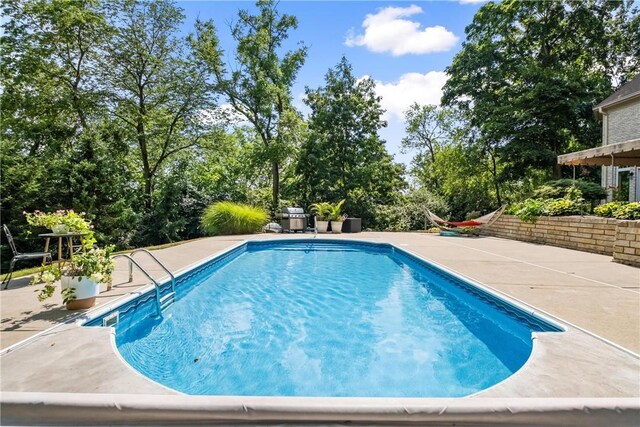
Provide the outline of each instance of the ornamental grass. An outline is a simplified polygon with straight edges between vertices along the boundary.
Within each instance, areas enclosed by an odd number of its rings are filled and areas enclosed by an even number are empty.
[[[217,202],[206,208],[201,218],[201,226],[204,232],[209,235],[223,235],[248,234],[258,232],[268,221],[268,215],[263,209],[257,208],[247,205],[230,202]]]

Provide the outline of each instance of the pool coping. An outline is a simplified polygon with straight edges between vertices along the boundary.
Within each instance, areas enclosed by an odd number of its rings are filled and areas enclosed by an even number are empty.
[[[549,349],[558,345],[547,336],[558,332],[538,333],[534,336],[534,346],[530,358],[521,369],[505,380],[489,388],[467,397],[446,399],[455,401],[484,400],[488,397],[495,399],[511,399],[512,404],[526,406],[530,404],[521,402],[517,399],[574,399],[570,405],[562,404],[562,413],[575,413],[577,401],[583,401],[578,406],[585,406],[588,398],[607,398],[607,403],[616,402],[614,406],[624,407],[637,413],[640,409],[640,405],[637,398],[640,394],[637,384],[613,384],[606,392],[594,395],[581,385],[590,377],[579,370],[589,366],[602,380],[604,370],[611,364],[611,356],[627,363],[621,377],[626,377],[629,372],[640,372],[638,355],[628,350],[619,347],[593,334],[575,328],[570,324],[555,317],[539,311],[527,304],[451,269],[424,258],[418,254],[388,242],[381,243],[362,240],[363,243],[391,246],[412,256],[450,272],[461,279],[492,293],[497,293],[498,297],[522,308],[526,311],[534,310],[536,316],[552,320],[552,324],[565,325],[566,332],[560,332],[578,341],[579,348],[587,348],[589,352],[596,352],[600,363],[593,364],[594,360],[587,360],[575,365],[575,354],[563,354],[569,358],[553,365],[554,373],[564,373],[557,378],[550,374],[541,375],[547,381],[559,380],[562,384],[561,391],[547,390],[543,387],[536,388],[540,373],[530,372],[532,367],[539,358],[559,357],[557,353],[548,354]],[[122,393],[101,395],[105,391],[99,388],[64,394],[71,399],[60,398],[54,390],[44,390],[37,392],[24,390],[6,391],[4,374],[1,399],[4,424],[6,411],[22,410],[28,406],[32,410],[37,407],[36,412],[50,409],[58,403],[72,407],[81,412],[82,404],[74,405],[72,401],[92,402],[91,395],[97,393],[104,397],[104,402],[121,402]],[[199,398],[194,400],[207,405],[207,412],[227,411],[229,404],[233,407],[245,407],[253,402],[258,402],[259,412],[266,418],[259,418],[267,422],[273,414],[268,407],[275,411],[280,406],[286,406],[289,399],[293,402],[299,399],[311,399],[287,397],[261,398],[233,396],[207,396],[210,401],[200,396],[185,396],[166,388],[162,390],[152,387],[151,395],[164,394],[167,399],[159,399],[170,407],[170,402],[178,396],[186,398]],[[116,306],[135,298],[153,288],[153,284],[139,289],[131,294],[117,299],[95,310],[71,319],[63,324],[55,326],[37,335],[5,349],[0,353],[1,357],[22,352],[23,348],[35,341],[43,340],[47,343],[61,331],[68,333],[76,329],[105,329],[103,328],[84,328],[78,325],[78,321],[104,313]],[[382,401],[378,398],[311,398],[321,408],[324,399],[328,402],[344,399],[357,403],[356,407],[350,407],[347,412],[353,416],[364,413],[364,407],[378,407]],[[229,247],[224,250],[189,265],[176,271],[176,275],[203,265],[251,241],[247,239]],[[415,406],[416,410],[429,412],[429,408],[440,407],[442,399],[420,398],[420,402],[425,404]],[[129,405],[135,413],[137,404],[146,405],[149,399],[144,394],[135,394]],[[392,402],[406,408],[416,404],[415,399],[383,399],[384,402]],[[114,357],[122,364],[121,356],[114,350],[113,333],[110,333],[109,345],[113,354],[109,357]],[[239,418],[230,418],[227,420],[258,420],[253,418],[247,418],[247,414],[233,409],[232,413]],[[127,372],[122,374],[131,380],[132,369],[126,364]],[[449,407],[466,408],[465,404],[459,403],[453,404],[449,402]],[[493,411],[500,413],[500,405],[490,405]],[[514,390],[517,396],[519,391],[521,397],[505,397],[505,394],[513,396]],[[39,406],[38,402],[48,402],[47,406]],[[635,406],[625,399],[632,399],[636,404]],[[326,416],[333,412],[328,407]],[[528,393],[521,393],[524,387]],[[376,410],[368,414],[374,416]],[[330,421],[334,418],[326,418],[325,421]],[[143,377],[144,381],[153,382]],[[571,379],[578,384],[571,384]],[[133,376],[142,374],[135,372]],[[375,421],[375,417],[367,420]],[[539,365],[533,367],[539,370]],[[604,411],[610,415],[610,410]],[[153,420],[152,416],[147,421]]]
[[[493,426],[500,425],[559,426],[635,426],[640,412],[637,398],[567,398],[561,399],[537,398],[533,399],[509,398],[475,399],[441,398],[405,399],[363,398],[310,398],[300,397],[283,400],[267,397],[248,397],[241,399],[223,396],[154,396],[125,394],[119,395],[97,394],[71,395],[63,393],[2,393],[2,421],[14,424],[42,425],[42,418],[47,420],[46,425],[110,425],[117,424],[154,425],[217,424],[230,422],[257,425],[268,425],[288,423],[311,425],[341,425],[347,421],[351,424],[416,425],[458,425]]]

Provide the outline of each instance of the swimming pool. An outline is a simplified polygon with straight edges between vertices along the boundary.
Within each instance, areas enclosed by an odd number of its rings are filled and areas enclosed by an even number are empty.
[[[560,331],[558,327],[392,245],[324,240],[248,242],[179,277],[176,288],[177,300],[160,317],[156,316],[153,294],[145,295],[118,308],[120,319],[116,326],[117,346],[124,359],[142,374],[173,389],[189,394],[295,396],[452,397],[469,395],[502,381],[522,366],[531,353],[531,331]],[[90,325],[101,324],[98,317]]]

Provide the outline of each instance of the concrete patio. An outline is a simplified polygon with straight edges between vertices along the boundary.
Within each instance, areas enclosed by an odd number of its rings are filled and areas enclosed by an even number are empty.
[[[640,398],[640,290],[640,269],[611,262],[610,257],[571,250],[489,237],[472,238],[450,237],[418,233],[384,233],[366,232],[361,234],[319,235],[318,239],[333,238],[388,242],[450,269],[459,274],[531,307],[537,312],[559,319],[568,331],[561,333],[535,333],[532,356],[522,369],[508,379],[474,396],[478,398],[511,398],[515,397],[566,398],[586,397],[607,398]],[[68,312],[64,309],[59,295],[44,304],[38,302],[27,279],[18,279],[0,293],[2,308],[2,346],[5,350],[0,358],[2,372],[1,389],[5,397],[12,392],[123,393],[175,395],[174,391],[147,380],[124,364],[113,348],[113,332],[105,328],[84,328],[68,324],[42,334],[27,344],[8,347],[23,339],[48,329],[57,323],[82,314]],[[301,235],[253,235],[206,238],[155,251],[155,255],[173,271],[178,271],[248,239],[285,239]],[[98,308],[146,285],[142,274],[134,273],[134,281],[128,284],[125,260],[119,259],[112,290],[101,294]],[[165,274],[141,255],[138,260],[158,278]],[[29,366],[28,373],[20,367]]]
[[[611,262],[611,257],[548,246],[490,237],[472,238],[458,238],[419,233],[387,233],[366,232],[357,234],[321,235],[317,238],[336,238],[390,242],[479,282],[619,345],[635,353],[640,353],[640,269]],[[28,286],[30,278],[13,279],[9,289],[0,291],[1,315],[0,348],[4,349],[79,313],[65,310],[60,293],[40,304],[34,293],[39,286]],[[302,235],[270,235],[225,236],[202,239],[155,251],[155,255],[171,270],[175,272],[247,239],[283,238],[298,237]],[[134,271],[134,282],[127,283],[126,261],[119,258],[114,276],[114,286],[111,291],[101,293],[96,308],[137,289],[146,283],[144,276]],[[143,256],[138,256],[137,260],[157,277],[162,277],[165,273]]]

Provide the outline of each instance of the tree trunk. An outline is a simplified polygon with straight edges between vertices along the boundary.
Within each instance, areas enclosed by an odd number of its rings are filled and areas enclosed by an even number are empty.
[[[553,166],[553,179],[556,180],[561,179],[562,177],[561,165],[558,162],[557,164],[557,159]]]
[[[495,156],[492,155],[492,175],[494,187],[496,194],[498,205],[498,206],[502,206],[502,202],[501,197],[500,190],[497,177],[497,165]]]
[[[279,165],[277,161],[272,161],[272,190],[273,194],[272,204],[273,202],[272,210],[272,214],[275,214],[278,209],[279,201]]]
[[[147,210],[151,209],[152,180],[153,176],[149,164],[144,124],[140,116],[137,123],[137,138],[140,150],[143,166],[144,194],[144,205]]]

